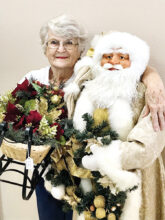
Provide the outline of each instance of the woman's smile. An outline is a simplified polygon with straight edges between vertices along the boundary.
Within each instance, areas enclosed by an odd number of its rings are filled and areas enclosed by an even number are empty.
[[[69,57],[67,56],[56,56],[56,59],[67,59]]]

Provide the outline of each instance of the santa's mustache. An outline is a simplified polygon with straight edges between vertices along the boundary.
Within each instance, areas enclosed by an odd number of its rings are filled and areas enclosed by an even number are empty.
[[[103,68],[107,70],[108,70],[112,68],[113,68],[117,70],[122,70],[123,69],[122,65],[119,64],[113,65],[109,63],[107,63],[103,65]]]

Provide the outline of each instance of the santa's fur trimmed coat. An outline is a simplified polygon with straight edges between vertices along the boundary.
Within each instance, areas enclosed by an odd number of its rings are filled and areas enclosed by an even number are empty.
[[[142,196],[142,201],[140,211],[140,220],[165,220],[165,169],[162,157],[165,152],[164,148],[165,144],[165,131],[155,132],[153,129],[150,115],[144,118],[139,116],[139,112],[141,112],[141,108],[144,103],[141,99],[142,95],[144,92],[144,87],[140,87],[138,90],[138,97],[139,101],[134,100],[133,106],[133,110],[135,119],[139,118],[138,123],[135,126],[128,135],[127,140],[121,143],[122,157],[122,168],[126,170],[141,169],[142,190],[141,188]],[[84,70],[84,75],[89,74],[87,75],[91,77],[92,74],[90,70],[90,66],[80,68],[80,74],[82,77]],[[74,106],[75,100],[71,94],[67,94],[66,98],[66,102],[68,106]],[[73,114],[74,107],[70,107],[70,115],[74,115]],[[74,213],[73,220],[77,220],[77,213]],[[83,82],[81,80],[81,85]],[[78,72],[77,77],[78,79]]]

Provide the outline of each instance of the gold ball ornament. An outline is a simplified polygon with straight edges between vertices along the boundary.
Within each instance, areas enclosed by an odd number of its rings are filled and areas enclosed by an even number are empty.
[[[51,98],[51,102],[54,104],[55,104],[59,103],[60,99],[61,98],[57,95],[53,95]]]
[[[101,219],[106,217],[106,212],[104,208],[98,208],[97,207],[96,211],[95,215],[96,213],[96,218]]]
[[[58,91],[60,89],[56,86],[54,86],[53,89],[54,91]]]
[[[85,211],[83,212],[84,214],[85,220],[94,220],[95,218],[91,216],[91,212],[89,211]]]
[[[104,121],[108,122],[108,110],[106,109],[98,108],[94,110],[93,117],[95,126],[98,126],[99,125]]]
[[[45,92],[50,95],[51,93],[52,95],[52,91],[48,90]]]
[[[108,220],[116,220],[116,217],[114,213],[109,213],[107,219]]]
[[[96,208],[104,208],[105,206],[105,200],[104,196],[100,195],[98,196],[96,196],[94,200],[94,204]]]

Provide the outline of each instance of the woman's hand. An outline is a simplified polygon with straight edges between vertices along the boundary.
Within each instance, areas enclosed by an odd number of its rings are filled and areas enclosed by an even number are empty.
[[[143,76],[142,80],[146,86],[145,100],[146,102],[145,110],[143,116],[144,117],[151,113],[152,120],[152,124],[155,131],[157,131],[165,129],[165,89],[162,81],[156,70],[148,66]]]

